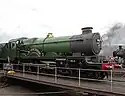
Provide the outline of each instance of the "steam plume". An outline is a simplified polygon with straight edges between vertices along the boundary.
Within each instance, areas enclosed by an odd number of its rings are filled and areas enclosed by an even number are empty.
[[[100,55],[109,56],[111,56],[113,51],[117,49],[120,44],[122,44],[124,48],[125,44],[125,38],[124,40],[125,36],[125,26],[121,23],[117,23],[115,24],[110,28],[109,29],[106,34],[105,34],[102,36],[103,42],[102,46],[103,44],[102,51],[101,50]]]

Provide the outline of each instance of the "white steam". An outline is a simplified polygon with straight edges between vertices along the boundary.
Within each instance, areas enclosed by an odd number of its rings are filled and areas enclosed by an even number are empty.
[[[103,44],[102,51],[101,50],[100,55],[109,56],[111,56],[113,51],[117,49],[119,45],[123,45],[121,46],[125,47],[125,38],[124,40],[125,36],[125,26],[124,25],[120,23],[118,23],[114,24],[111,28],[110,27],[107,33],[102,36],[103,42],[102,46]]]

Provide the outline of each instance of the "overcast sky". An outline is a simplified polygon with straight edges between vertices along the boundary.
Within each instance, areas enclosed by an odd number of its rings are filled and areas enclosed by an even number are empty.
[[[117,22],[125,23],[125,11],[124,13],[125,5],[125,0],[0,0],[0,35],[2,39],[7,40],[7,38],[14,38],[23,36],[30,37],[45,37],[48,32],[52,32],[55,36],[79,34],[81,33],[81,29],[82,27],[91,26],[94,28],[94,31],[97,31],[104,35],[106,29],[113,24]]]

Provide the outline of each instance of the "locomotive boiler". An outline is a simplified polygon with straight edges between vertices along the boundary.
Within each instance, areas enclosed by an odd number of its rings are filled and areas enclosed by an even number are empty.
[[[29,54],[26,54],[30,56],[31,55],[43,56],[47,56],[49,54],[58,56],[62,55],[71,56],[76,55],[74,54],[79,53],[79,56],[87,56],[98,55],[101,49],[101,38],[99,33],[92,33],[92,27],[88,27],[86,28],[82,28],[82,34],[78,35],[68,36],[54,37],[50,37],[48,36],[53,34],[48,33],[50,34],[45,38],[36,38],[26,39],[22,41],[24,43],[20,46],[23,46],[24,49],[22,50],[26,49],[24,50],[29,49],[26,51],[29,51]]]

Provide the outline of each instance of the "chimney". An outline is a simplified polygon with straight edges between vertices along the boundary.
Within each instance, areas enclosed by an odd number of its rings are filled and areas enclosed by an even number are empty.
[[[83,27],[85,28],[81,28],[82,32],[82,34],[85,34],[92,33],[92,31],[93,27]]]

